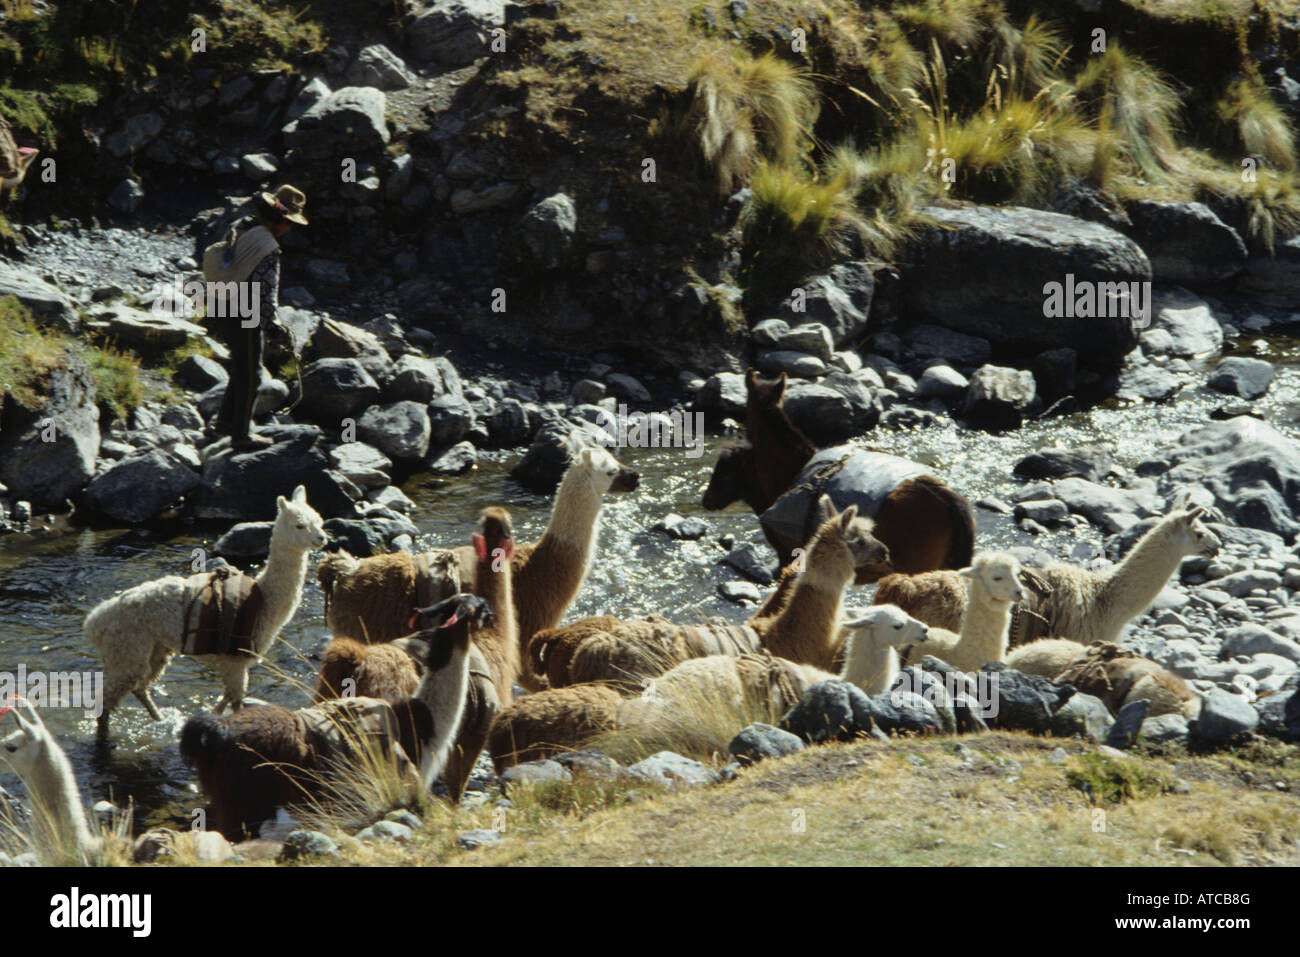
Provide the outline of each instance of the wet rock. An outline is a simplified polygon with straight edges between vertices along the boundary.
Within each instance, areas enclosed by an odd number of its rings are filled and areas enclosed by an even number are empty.
[[[331,464],[342,474],[359,487],[365,489],[387,486],[389,482],[388,472],[392,469],[392,460],[375,447],[363,442],[354,441],[342,444],[329,450],[328,454]]]
[[[749,603],[758,604],[762,599],[762,595],[757,586],[747,581],[730,581],[719,584],[718,591],[722,597],[739,604]]]
[[[477,461],[477,452],[473,444],[468,441],[461,441],[444,450],[438,451],[431,455],[427,467],[429,471],[439,474],[452,475],[461,474],[473,467]]]
[[[331,518],[325,521],[323,527],[329,539],[324,551],[336,551],[342,548],[358,558],[383,553],[386,549],[385,538],[369,522],[356,519]]]
[[[75,332],[78,327],[77,315],[71,299],[55,286],[47,282],[32,271],[0,259],[0,298],[12,295],[31,311],[38,322],[56,327],[66,332]]]
[[[993,430],[1017,429],[1033,409],[1036,396],[1036,384],[1031,372],[989,365],[980,367],[972,376],[963,401],[962,415],[976,427]]]
[[[736,373],[719,373],[711,376],[705,381],[696,398],[696,404],[701,410],[716,412],[721,416],[744,421],[746,413],[747,393],[743,375]]]
[[[1118,712],[1106,740],[1106,745],[1122,750],[1128,750],[1135,741],[1150,708],[1150,700],[1139,699],[1124,705]]]
[[[545,493],[555,489],[571,461],[571,456],[584,447],[604,447],[608,440],[608,434],[591,423],[565,423],[546,424],[536,434],[528,451],[510,472],[511,476],[530,489]]]
[[[274,523],[269,522],[242,522],[233,526],[219,538],[213,547],[215,553],[227,559],[257,559],[269,554],[269,545]]]
[[[577,230],[577,217],[573,199],[563,192],[548,197],[533,205],[525,214],[520,224],[520,234],[524,243],[537,263],[545,269],[555,269],[563,264],[572,247]]]
[[[1014,509],[1014,515],[1017,520],[1026,518],[1046,527],[1064,524],[1068,520],[1069,510],[1065,503],[1055,499],[1045,499],[1043,500],[1030,500],[1017,503]]]
[[[697,540],[704,537],[708,532],[708,525],[702,520],[698,518],[685,518],[675,513],[671,513],[652,525],[653,530],[662,532],[671,538],[681,540]]]
[[[277,859],[280,864],[317,857],[340,858],[341,854],[338,847],[333,840],[321,832],[310,830],[298,830],[289,834],[283,844]]]
[[[1050,731],[1053,716],[1077,691],[1072,686],[1060,684],[1039,676],[1028,675],[1006,668],[1002,663],[989,663],[979,669],[989,675],[990,688],[994,685],[997,698],[996,712],[990,716],[990,725],[997,728],[1024,730],[1042,734]]]
[[[88,509],[128,525],[139,524],[155,516],[172,505],[199,485],[199,476],[193,468],[162,449],[149,449],[126,456],[95,476],[84,489],[82,501]]]
[[[948,365],[939,364],[928,367],[918,380],[915,394],[917,399],[936,398],[945,402],[954,401],[965,394],[969,386],[969,380]]]
[[[1267,392],[1275,376],[1275,370],[1271,364],[1263,360],[1246,357],[1235,356],[1222,359],[1215,368],[1206,383],[1209,387],[1218,391],[1248,399],[1258,398]]]
[[[313,362],[304,369],[302,375],[303,394],[297,409],[301,415],[330,427],[340,427],[344,419],[354,417],[379,399],[380,386],[356,358],[332,358],[326,357]]]
[[[7,400],[0,411],[0,482],[6,485],[10,499],[24,499],[48,508],[59,508],[91,479],[100,442],[99,418],[94,384],[84,360],[76,353],[66,350],[45,377],[43,398],[34,410]]]
[[[749,542],[741,542],[718,562],[728,565],[758,584],[767,585],[773,582],[774,576],[771,568],[757,546]]]
[[[383,92],[372,87],[349,86],[338,89],[306,111],[285,130],[284,139],[287,146],[298,150],[303,158],[315,161],[328,160],[343,145],[354,154],[378,155],[391,138],[385,120],[386,98]]]
[[[262,427],[258,432],[273,439],[274,444],[268,448],[244,452],[232,452],[228,447],[209,454],[204,463],[202,481],[193,498],[195,517],[203,519],[246,520],[272,520],[276,517],[276,498],[300,484],[305,486],[309,503],[324,517],[354,517],[354,500],[348,492],[356,488],[331,467],[327,454],[320,444],[322,435],[318,427],[303,425]]]
[[[406,28],[406,39],[418,57],[445,68],[456,68],[468,65],[476,59],[490,53],[488,42],[491,28],[505,24],[506,0],[434,0],[417,12]]]
[[[796,735],[767,724],[755,723],[746,727],[733,738],[728,747],[729,752],[743,765],[755,763],[763,759],[784,757],[804,749],[804,742]]]
[[[414,79],[402,59],[383,44],[375,44],[363,48],[345,74],[345,78],[349,85],[360,87],[373,87],[386,91],[405,89],[411,85]]]
[[[1076,693],[1053,713],[1050,726],[1053,736],[1068,737],[1080,736],[1095,742],[1105,741],[1115,722],[1109,711],[1101,700],[1093,696],[1081,693]]]
[[[1029,455],[1016,462],[1012,473],[1022,478],[1041,479],[1058,479],[1070,477],[1079,477],[1095,483],[1109,474],[1114,468],[1113,460],[1105,449],[1098,447],[1083,447],[1079,448],[1049,448]]]
[[[435,447],[441,447],[456,443],[462,439],[474,421],[473,410],[467,400],[458,395],[443,395],[434,400],[427,408],[430,425],[430,442]]]
[[[1300,236],[1293,236],[1283,240],[1276,241],[1271,252],[1258,251],[1249,257],[1244,274],[1238,278],[1235,289],[1238,293],[1251,301],[1292,308],[1300,301]]]
[[[810,322],[820,323],[830,331],[835,347],[839,348],[859,337],[867,325],[874,288],[874,277],[867,262],[855,261],[837,264],[825,273],[804,279],[799,285],[804,294],[801,301],[788,297],[780,306],[777,314],[793,328]]]
[[[420,460],[428,453],[431,439],[431,421],[426,407],[419,402],[401,401],[393,403],[369,407],[357,420],[357,437],[374,446],[394,460]]]
[[[512,448],[528,442],[530,436],[529,417],[526,407],[516,398],[504,398],[488,418],[487,424],[493,445],[499,448]]]
[[[1125,205],[1133,227],[1124,231],[1139,244],[1150,260],[1153,280],[1159,282],[1220,283],[1240,273],[1245,268],[1247,252],[1240,236],[1202,203],[1132,200]]]
[[[1142,400],[1159,403],[1167,401],[1175,395],[1183,388],[1185,381],[1167,369],[1153,364],[1148,363],[1144,365],[1129,366],[1121,371],[1116,397],[1127,401]]]
[[[1255,730],[1259,723],[1259,716],[1255,709],[1240,695],[1225,691],[1217,687],[1209,690],[1204,697],[1200,713],[1189,722],[1190,737],[1194,742],[1210,745],[1225,745],[1240,734]]]
[[[635,779],[661,784],[673,789],[715,783],[721,780],[717,772],[698,762],[669,751],[661,751],[628,767],[626,771],[627,775]]]
[[[1137,341],[1133,324],[1127,316],[1055,316],[1045,319],[1048,283],[1084,282],[1138,282],[1151,280],[1151,265],[1136,243],[1106,226],[1051,212],[1015,207],[967,206],[956,208],[926,207],[922,212],[936,223],[922,232],[902,270],[904,303],[910,313],[933,323],[1018,349],[1074,347],[1082,358],[1117,358],[1129,352]]]
[[[1182,290],[1162,297],[1157,302],[1153,328],[1166,330],[1172,338],[1169,355],[1181,357],[1190,357],[1218,351],[1223,345],[1223,330],[1205,302]]]
[[[1091,482],[1085,479],[1072,477],[1059,480],[1053,483],[1053,492],[1056,497],[1065,502],[1071,512],[1082,515],[1090,522],[1110,533],[1122,532],[1141,518],[1159,514],[1163,511],[1161,502],[1156,497],[1131,490],[1117,489]]]

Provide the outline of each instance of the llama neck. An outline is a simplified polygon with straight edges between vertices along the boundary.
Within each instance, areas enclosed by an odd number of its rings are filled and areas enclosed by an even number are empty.
[[[93,848],[93,842],[70,763],[59,745],[47,735],[43,747],[43,753],[32,772],[28,785],[39,831],[52,829],[53,833],[46,834],[38,852],[60,851],[70,853],[80,864]]]
[[[300,603],[308,568],[308,552],[291,546],[273,534],[267,564],[256,577],[264,600],[263,621],[266,627],[260,633],[267,639],[276,634],[295,613]]]
[[[581,468],[572,468],[565,473],[558,490],[551,516],[546,529],[538,543],[539,547],[552,543],[580,549],[585,557],[589,556],[597,536],[599,515],[602,503],[599,495],[592,485],[589,474]]]
[[[874,694],[889,690],[899,669],[898,653],[893,646],[879,642],[866,635],[851,633],[845,649],[845,661],[841,677],[869,694]]]
[[[750,622],[759,632],[766,646],[773,654],[797,662],[815,665],[820,668],[830,668],[834,645],[838,634],[841,602],[844,590],[852,576],[852,567],[846,563],[827,563],[822,561],[815,544],[810,551],[806,568],[800,574],[789,602],[766,629],[760,627],[764,622]]]
[[[1147,609],[1160,593],[1179,566],[1186,553],[1171,542],[1173,527],[1171,521],[1167,520],[1155,526],[1135,544],[1123,561],[1109,572],[1096,605],[1100,609],[1105,609],[1110,624],[1119,627]]]
[[[1009,627],[1014,603],[994,600],[980,589],[973,588],[969,591],[967,605],[963,616],[958,645],[962,651],[962,659],[974,669],[988,662],[1003,661],[1007,652]]]
[[[420,774],[426,792],[443,769],[460,727],[469,685],[469,658],[468,649],[455,648],[451,659],[445,667],[425,675],[415,693],[430,709],[434,717],[432,738],[425,743],[420,760]]]

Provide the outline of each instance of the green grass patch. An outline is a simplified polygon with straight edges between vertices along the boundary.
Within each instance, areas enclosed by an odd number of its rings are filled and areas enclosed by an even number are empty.
[[[1067,781],[1087,795],[1094,806],[1116,805],[1140,797],[1164,793],[1172,789],[1173,779],[1167,772],[1134,759],[1117,759],[1095,751],[1071,758],[1065,772]]]

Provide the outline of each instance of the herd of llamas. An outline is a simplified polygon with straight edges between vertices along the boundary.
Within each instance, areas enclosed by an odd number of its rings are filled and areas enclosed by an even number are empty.
[[[482,510],[469,545],[414,555],[404,551],[358,559],[344,551],[326,554],[316,566],[329,633],[310,705],[295,709],[246,702],[250,666],[264,655],[300,606],[311,554],[328,544],[321,520],[300,487],[278,501],[267,563],[245,586],[259,601],[232,644],[190,645],[192,605],[211,583],[205,576],[169,576],[137,585],[97,605],[85,619],[85,636],[101,657],[105,684],[98,736],[107,739],[111,715],[130,694],[158,721],[150,689],[175,654],[193,654],[221,678],[224,691],[214,711],[187,719],[179,740],[221,833],[233,841],[251,836],[282,807],[320,798],[370,741],[410,784],[427,792],[440,777],[456,804],[484,747],[497,769],[582,748],[606,733],[646,729],[701,700],[759,703],[769,714],[781,715],[816,683],[838,677],[872,694],[892,689],[901,669],[929,654],[969,673],[992,661],[1047,678],[1070,678],[1115,712],[1132,700],[1147,700],[1150,714],[1196,714],[1201,698],[1177,676],[1115,644],[1127,624],[1148,608],[1187,555],[1215,555],[1220,541],[1203,523],[1204,508],[1174,508],[1142,536],[1118,565],[1097,571],[1060,564],[1030,571],[1007,552],[976,552],[970,503],[933,476],[907,476],[869,513],[820,493],[807,511],[802,539],[764,529],[784,563],[770,597],[742,624],[688,624],[605,615],[561,623],[582,587],[596,549],[603,497],[636,490],[639,476],[602,448],[578,449],[559,483],[549,523],[537,542],[516,543],[509,513],[497,505]],[[746,441],[723,449],[703,504],[720,509],[739,499],[761,514],[796,484],[818,451],[782,410],[785,376],[768,383],[749,373]],[[2,739],[0,755],[25,780],[40,823],[33,840],[45,862],[90,862],[100,839],[90,833],[69,762],[29,702],[15,697],[0,709],[15,716],[19,728]],[[872,606],[851,611],[842,604],[850,584],[877,583]],[[1029,641],[1015,623],[1032,618],[1041,637]],[[655,694],[640,693],[653,678]]]

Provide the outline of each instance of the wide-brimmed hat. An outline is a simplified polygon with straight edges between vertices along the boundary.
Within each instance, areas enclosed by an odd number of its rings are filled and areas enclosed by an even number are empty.
[[[307,225],[308,221],[303,214],[306,200],[305,194],[294,186],[286,184],[277,188],[273,194],[266,192],[259,193],[259,197],[263,204],[276,213],[286,221],[301,225]]]

